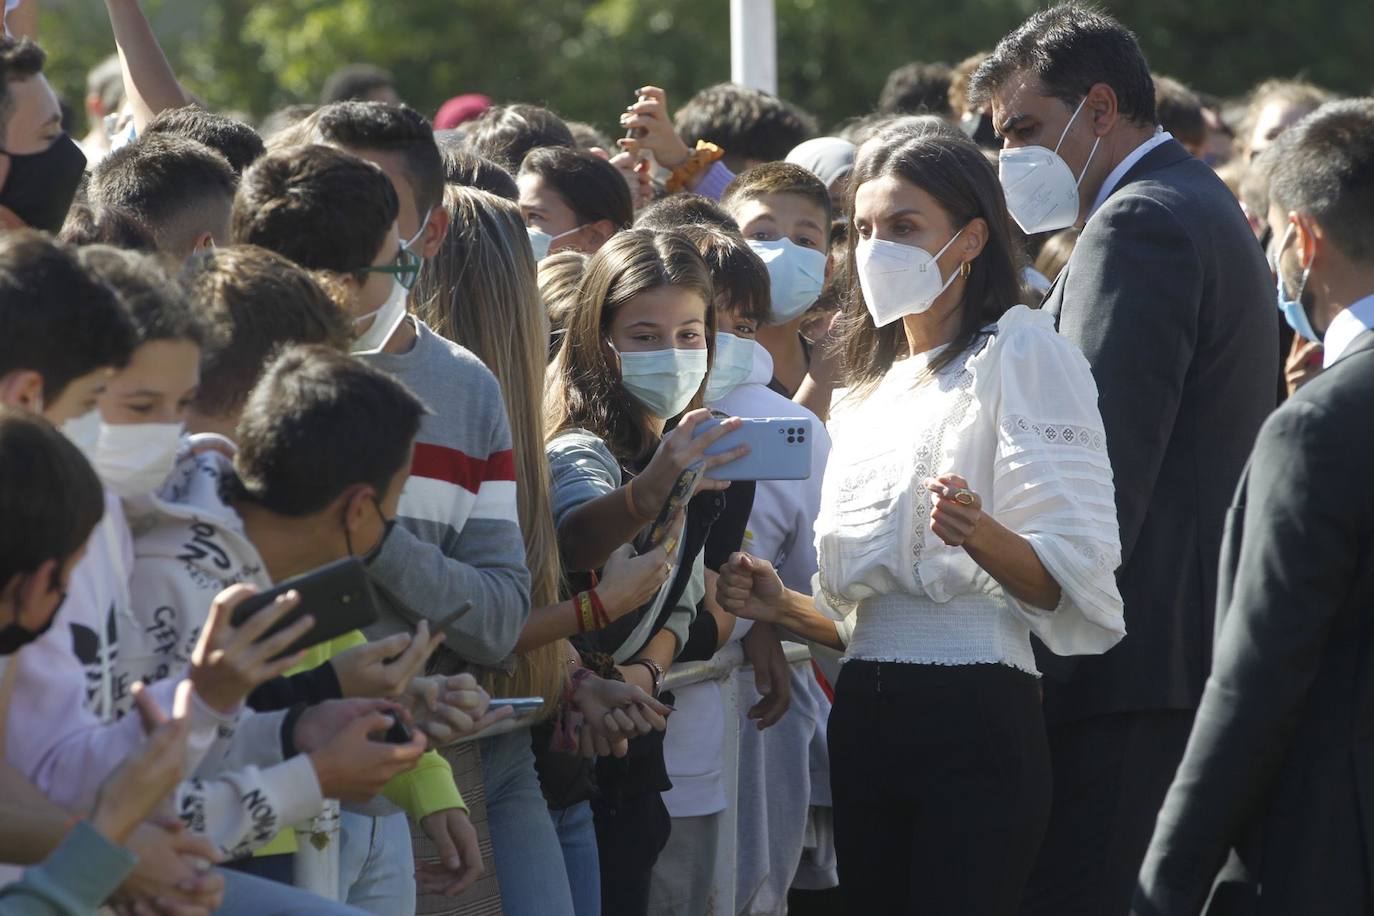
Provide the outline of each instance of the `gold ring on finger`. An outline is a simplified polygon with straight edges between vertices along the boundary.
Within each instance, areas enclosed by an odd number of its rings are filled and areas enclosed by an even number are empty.
[[[966,488],[962,488],[953,493],[953,500],[963,506],[971,506],[975,503],[976,495],[972,490]]]

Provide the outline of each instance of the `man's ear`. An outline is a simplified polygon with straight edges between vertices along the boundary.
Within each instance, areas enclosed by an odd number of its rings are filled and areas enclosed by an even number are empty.
[[[1091,120],[1093,132],[1098,137],[1107,136],[1120,119],[1120,115],[1117,96],[1113,88],[1105,83],[1097,83],[1092,86],[1087,95],[1084,105],[1084,112]]]
[[[198,254],[204,251],[213,250],[216,246],[216,242],[213,233],[207,231],[200,233],[193,246],[192,251],[192,255]]]
[[[433,209],[430,213],[422,234],[420,255],[425,259],[429,259],[437,255],[451,225],[451,218],[445,207],[441,204]]]
[[[349,532],[358,531],[372,511],[371,500],[377,497],[375,490],[371,485],[359,483],[349,486],[339,498],[341,504],[343,523]]]
[[[43,378],[36,370],[18,369],[0,376],[0,404],[39,413],[43,411]]]
[[[54,599],[52,585],[60,566],[56,559],[49,559],[30,573],[15,577],[18,581],[15,597],[13,622],[17,622],[27,630],[34,631],[44,628],[57,609],[61,597]]]

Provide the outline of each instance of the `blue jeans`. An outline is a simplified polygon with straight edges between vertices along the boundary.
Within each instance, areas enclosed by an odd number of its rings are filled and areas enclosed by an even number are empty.
[[[220,868],[220,873],[226,878],[223,904],[215,912],[217,916],[327,916],[362,916],[361,911],[341,903],[332,902],[302,890],[242,872]]]
[[[502,907],[505,916],[577,916],[564,864],[563,852],[536,775],[529,730],[522,730],[481,740],[480,750],[494,863],[501,891]]]
[[[404,813],[373,817],[345,810],[341,812],[339,865],[340,893],[351,905],[379,916],[415,913],[416,893],[415,869],[409,824]]]
[[[550,812],[560,843],[574,905],[576,916],[601,916],[601,902],[599,862],[593,818],[590,802],[584,801],[564,809],[551,809]]]

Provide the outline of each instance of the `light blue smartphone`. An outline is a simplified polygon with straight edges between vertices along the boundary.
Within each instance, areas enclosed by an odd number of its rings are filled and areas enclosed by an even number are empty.
[[[708,479],[728,481],[799,480],[809,479],[812,473],[812,421],[808,418],[774,418],[746,419],[738,430],[728,433],[708,448],[704,454],[711,456],[722,454],[746,443],[751,448],[748,454],[731,462],[707,470],[705,475]],[[699,424],[695,434],[700,435],[720,424],[720,419],[713,418]]]

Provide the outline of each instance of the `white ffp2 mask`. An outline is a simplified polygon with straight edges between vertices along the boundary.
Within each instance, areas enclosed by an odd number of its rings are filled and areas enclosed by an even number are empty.
[[[1040,146],[1028,146],[1001,150],[999,154],[999,178],[1004,190],[1009,213],[1027,236],[1067,228],[1076,223],[1080,209],[1079,185],[1093,158],[1101,138],[1097,137],[1082,170],[1076,178],[1058,151],[1070,128],[1086,103],[1086,96],[1071,117],[1053,150]]]
[[[949,278],[942,280],[938,260],[962,233],[962,227],[934,256],[922,248],[874,238],[862,239],[856,244],[856,266],[865,303],[876,327],[883,327],[907,315],[920,314],[928,310],[959,274],[962,265],[951,272]]]

